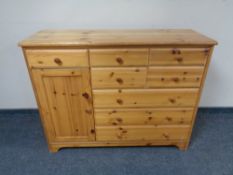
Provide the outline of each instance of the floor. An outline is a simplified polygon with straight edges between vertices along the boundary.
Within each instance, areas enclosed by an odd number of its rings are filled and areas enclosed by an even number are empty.
[[[0,174],[9,175],[72,175],[89,175],[93,174],[108,175],[128,175],[132,174],[137,175],[149,175],[149,174],[164,175],[233,175],[233,108],[225,108],[215,109],[203,108],[198,111],[198,116],[192,137],[192,141],[189,149],[185,152],[180,151],[175,147],[153,147],[97,148],[77,148],[61,149],[58,153],[52,154],[48,152],[47,146],[45,141],[40,123],[38,114],[36,110],[16,110],[12,111],[8,110],[4,111],[0,109]]]

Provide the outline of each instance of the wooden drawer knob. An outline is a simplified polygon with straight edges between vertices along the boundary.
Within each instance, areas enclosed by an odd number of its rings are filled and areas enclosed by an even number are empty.
[[[123,100],[121,99],[117,99],[116,102],[121,105],[123,104]]]
[[[124,62],[122,58],[121,57],[117,57],[116,59],[117,63],[121,65],[125,63]]]
[[[54,61],[56,64],[61,65],[62,65],[62,62],[60,58],[55,58]]]
[[[119,84],[123,84],[123,80],[121,78],[117,78],[116,80]]]

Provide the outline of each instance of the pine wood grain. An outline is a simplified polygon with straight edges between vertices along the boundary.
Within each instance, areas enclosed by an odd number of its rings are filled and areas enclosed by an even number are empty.
[[[48,67],[55,67],[59,68],[66,67],[87,67],[89,66],[88,59],[88,51],[84,49],[61,49],[57,50],[53,49],[43,49],[45,50],[37,49],[30,49],[26,51],[29,67],[33,68],[33,67],[37,68]]]
[[[181,67],[173,66],[161,66],[153,67],[151,65],[148,69],[147,77],[146,82],[146,86],[155,88],[156,87],[160,87],[164,88],[169,87],[183,87],[181,88],[190,87],[200,87],[201,80],[204,69],[204,67],[202,66],[179,66]]]
[[[152,48],[150,51],[149,65],[160,65],[164,66],[171,65],[180,65],[178,66],[185,65],[205,65],[205,63],[206,63],[209,51],[209,48],[178,48],[172,47],[174,48]]]
[[[48,123],[49,127],[53,130],[52,132],[54,137],[53,140],[56,141],[82,140],[85,141],[94,139],[94,136],[92,132],[94,128],[92,107],[92,103],[90,90],[89,77],[89,69],[35,69],[32,72],[34,82],[35,82],[39,100],[44,102],[41,107],[45,109],[47,114],[46,116]],[[88,99],[82,95],[86,93],[90,95]]]
[[[134,48],[126,49],[120,48],[122,49],[90,49],[90,62],[91,66],[96,66],[94,67],[100,66],[104,67],[105,66],[144,66],[148,65],[149,48]]]
[[[107,90],[93,90],[94,100],[94,107],[97,108],[117,108],[138,107],[194,107],[198,94],[198,89],[132,89],[114,90],[116,89],[111,90],[105,89]]]
[[[108,126],[110,127],[104,126],[97,126],[96,129],[96,137],[97,141],[104,141],[109,140],[107,141],[126,140],[136,140],[140,141],[151,140],[182,140],[187,139],[188,134],[187,132],[190,126],[189,125],[185,125],[179,126],[181,125],[175,126],[177,125],[163,126],[164,125],[156,126],[147,126],[143,125],[141,126],[119,126],[121,127],[115,126]]]
[[[128,67],[126,68],[93,68],[91,69],[92,81],[92,85],[94,89],[98,89],[102,88],[106,89],[107,88],[133,88],[131,87],[137,88],[141,87],[141,88],[145,87],[146,82],[147,68],[148,67]]]
[[[161,45],[166,45],[170,46],[173,45],[200,46],[207,45],[211,46],[217,44],[217,42],[207,37],[192,30],[188,29],[146,29],[142,30],[43,30],[20,42],[19,45],[23,47],[61,46],[83,46],[87,47],[92,46],[133,46],[146,45],[150,46]]]
[[[191,124],[193,111],[193,108],[135,108],[117,109],[111,108],[113,109],[95,109],[95,122],[96,126],[109,126],[136,125],[170,125],[174,124],[178,125],[187,124]]]
[[[55,153],[60,147],[105,146],[143,146],[166,145],[175,145],[181,150],[187,150],[195,120],[201,93],[213,49],[217,42],[192,30],[173,30],[44,30],[20,42],[20,46],[22,47],[39,108],[41,118],[50,151]]]

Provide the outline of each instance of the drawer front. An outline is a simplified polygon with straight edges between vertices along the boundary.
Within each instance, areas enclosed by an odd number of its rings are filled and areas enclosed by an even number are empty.
[[[109,108],[113,107],[120,108],[125,107],[123,108],[130,107],[183,107],[191,107],[195,106],[195,104],[198,94],[198,89],[193,89],[189,88],[191,89],[134,89],[114,90],[116,89],[108,90],[93,90],[94,100],[94,107],[99,108]]]
[[[192,48],[194,49],[186,48],[175,49],[169,48],[156,48],[150,50],[149,63],[151,65],[205,65],[207,58],[209,50],[204,48]]]
[[[204,67],[202,66],[183,66],[185,67],[179,66],[180,67],[164,66],[162,67],[160,66],[156,67],[149,67],[147,77],[147,87],[200,87],[201,80],[204,69]]]
[[[87,67],[89,66],[88,61],[88,54],[87,50],[66,49],[62,50],[36,50],[32,49],[34,50],[26,50],[26,54],[29,66],[32,67]]]
[[[96,109],[95,112],[95,124],[98,126],[112,126],[121,125],[119,126],[126,125],[156,125],[187,124],[191,124],[193,112],[193,108],[148,108],[136,109],[129,108],[125,109]]]
[[[144,66],[148,64],[148,59],[149,49],[91,49],[90,52],[90,62],[91,66]]]
[[[164,126],[160,125],[162,126],[109,126],[111,127],[105,126],[97,126],[96,129],[96,137],[97,141],[108,141],[127,140],[178,140],[183,140],[187,139],[190,126],[188,125],[178,125]]]
[[[139,87],[145,87],[146,77],[147,68],[143,67],[142,68],[138,67],[139,68],[133,67],[135,68],[93,68],[91,69],[92,79],[92,84],[93,88],[120,88]]]

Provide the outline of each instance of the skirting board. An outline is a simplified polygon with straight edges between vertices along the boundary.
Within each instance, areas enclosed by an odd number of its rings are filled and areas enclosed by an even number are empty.
[[[227,113],[233,113],[233,107],[201,107],[198,109],[198,113]],[[37,114],[39,115],[38,109],[0,109],[0,115],[9,114]]]

